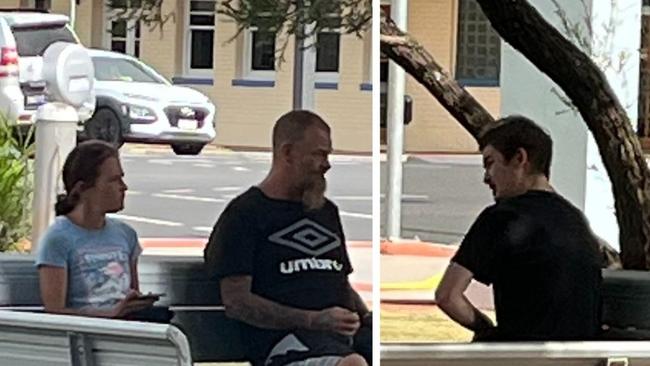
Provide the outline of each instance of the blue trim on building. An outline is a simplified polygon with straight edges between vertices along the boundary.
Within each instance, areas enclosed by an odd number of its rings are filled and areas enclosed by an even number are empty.
[[[372,91],[372,83],[364,83],[360,84],[360,90],[363,91]]]
[[[262,80],[240,79],[233,79],[231,83],[232,86],[253,87],[274,87],[275,85],[275,81],[273,80]]]
[[[213,78],[208,78],[186,77],[172,77],[172,84],[177,85],[214,85],[214,81]]]
[[[338,89],[338,82],[315,82],[315,89],[319,89],[336,90]]]
[[[461,86],[468,87],[497,87],[501,84],[499,80],[489,79],[458,79],[457,81]]]

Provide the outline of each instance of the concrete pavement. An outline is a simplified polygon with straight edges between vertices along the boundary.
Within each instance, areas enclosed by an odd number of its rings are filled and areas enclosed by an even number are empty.
[[[450,260],[456,250],[454,246],[408,240],[403,241],[384,241],[381,245],[381,293],[380,298],[382,302],[434,304],[435,300],[435,291]],[[494,308],[491,288],[485,286],[473,280],[466,293],[471,302],[479,308],[486,310],[493,310]]]

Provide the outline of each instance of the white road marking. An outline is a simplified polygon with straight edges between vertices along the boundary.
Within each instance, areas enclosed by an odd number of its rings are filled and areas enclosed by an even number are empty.
[[[152,194],[152,196],[160,198],[164,198],[184,200],[191,201],[207,202],[216,203],[225,202],[225,200],[223,199],[219,199],[208,197],[203,197],[183,195],[170,194],[154,193],[156,194]]]
[[[184,226],[184,224],[176,222],[157,219],[148,218],[144,217],[133,216],[121,214],[111,214],[108,216],[114,217],[118,219],[129,221],[145,223],[164,226],[175,227],[179,227]]]
[[[372,214],[367,214],[350,212],[342,211],[343,210],[339,211],[340,215],[343,216],[356,218],[367,219],[372,219]]]
[[[343,200],[352,201],[370,201],[372,200],[372,196],[332,196],[331,199],[335,201],[345,201]]]
[[[250,171],[250,169],[245,167],[240,166],[236,166],[236,167],[231,168],[236,171],[246,171],[244,172]]]
[[[160,159],[151,159],[147,161],[149,162],[148,163],[154,164],[165,165],[172,165],[173,163],[172,161]]]
[[[161,192],[170,194],[181,193],[190,193],[194,192],[194,189],[188,188],[184,188],[180,189],[176,189],[164,190]]]
[[[208,232],[208,233],[212,232],[213,228],[211,227],[197,226],[192,228],[192,230],[198,231],[201,232]]]
[[[223,191],[239,191],[244,189],[243,187],[229,186],[225,187],[216,187],[211,190],[218,192]]]
[[[407,194],[402,194],[401,198],[404,199],[409,200],[428,200],[430,197],[427,195]],[[382,193],[380,196],[382,199],[385,198],[385,194]]]
[[[214,162],[206,159],[197,159],[192,157],[188,157],[184,159],[175,158],[177,159],[164,159],[158,158],[148,159],[149,164],[150,163],[167,165],[171,165],[174,163],[181,163],[204,164],[211,164]]]
[[[126,194],[131,196],[142,195],[142,192],[138,191],[127,190],[126,193]]]
[[[205,168],[212,168],[216,167],[212,164],[202,163],[196,163],[198,164],[193,164],[194,167]]]

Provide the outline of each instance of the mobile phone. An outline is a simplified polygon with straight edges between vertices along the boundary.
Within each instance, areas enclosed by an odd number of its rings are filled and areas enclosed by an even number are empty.
[[[166,294],[164,293],[149,293],[145,294],[142,294],[135,298],[138,299],[152,299],[150,298],[158,299],[158,298],[166,296]]]

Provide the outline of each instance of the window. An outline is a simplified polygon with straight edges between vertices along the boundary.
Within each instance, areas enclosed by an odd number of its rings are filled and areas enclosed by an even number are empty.
[[[275,70],[276,34],[273,32],[264,32],[260,30],[255,26],[251,26],[244,34],[244,49],[243,68],[245,77],[253,79],[273,79]],[[328,79],[335,76],[339,71],[340,34],[338,30],[340,26],[340,18],[332,18],[331,26],[317,34],[316,43],[316,61],[315,70],[319,79]]]
[[[242,66],[241,70],[244,78],[254,80],[262,80],[266,81],[275,79],[275,68],[276,36],[275,32],[261,30],[254,24],[243,32],[243,57],[241,58]]]
[[[49,10],[51,6],[49,0],[35,0],[34,4],[34,8],[36,9],[45,10]]]
[[[271,71],[275,70],[275,34],[268,32],[262,32],[256,29],[251,29],[250,31],[252,52],[251,63],[251,70],[258,71]]]
[[[149,83],[166,84],[166,81],[160,76],[144,68],[137,63],[130,60],[117,58],[93,57],[92,60],[95,72],[95,78],[100,81],[123,81]]]
[[[483,86],[499,86],[500,58],[500,37],[492,27],[475,0],[460,0],[459,5],[458,37],[457,42],[456,71],[455,76],[458,81],[466,85]]]
[[[110,32],[110,41],[109,50],[131,55],[139,58],[140,48],[140,22],[121,20],[111,21]]]
[[[317,35],[316,64],[316,72],[322,72],[339,73],[339,60],[340,38],[340,33],[336,32],[331,32],[322,32]]]
[[[141,7],[140,1],[132,0],[128,2],[124,0],[112,0],[111,7],[106,10],[106,24],[108,24],[107,35],[104,41],[104,47],[109,50],[131,55],[135,57],[139,57],[140,51],[140,23],[133,20],[116,19],[130,7]]]
[[[71,30],[68,26],[60,24],[53,24],[44,26],[21,28],[23,27],[14,28],[13,32],[16,42],[17,51],[19,55],[25,57],[38,56],[42,56],[44,52],[52,43],[61,42],[77,43],[77,42]]]
[[[215,1],[211,0],[191,0],[189,3],[189,10],[187,13],[187,38],[185,58],[185,65],[186,73],[190,74],[195,73],[212,73],[213,63],[214,38],[215,26]]]

